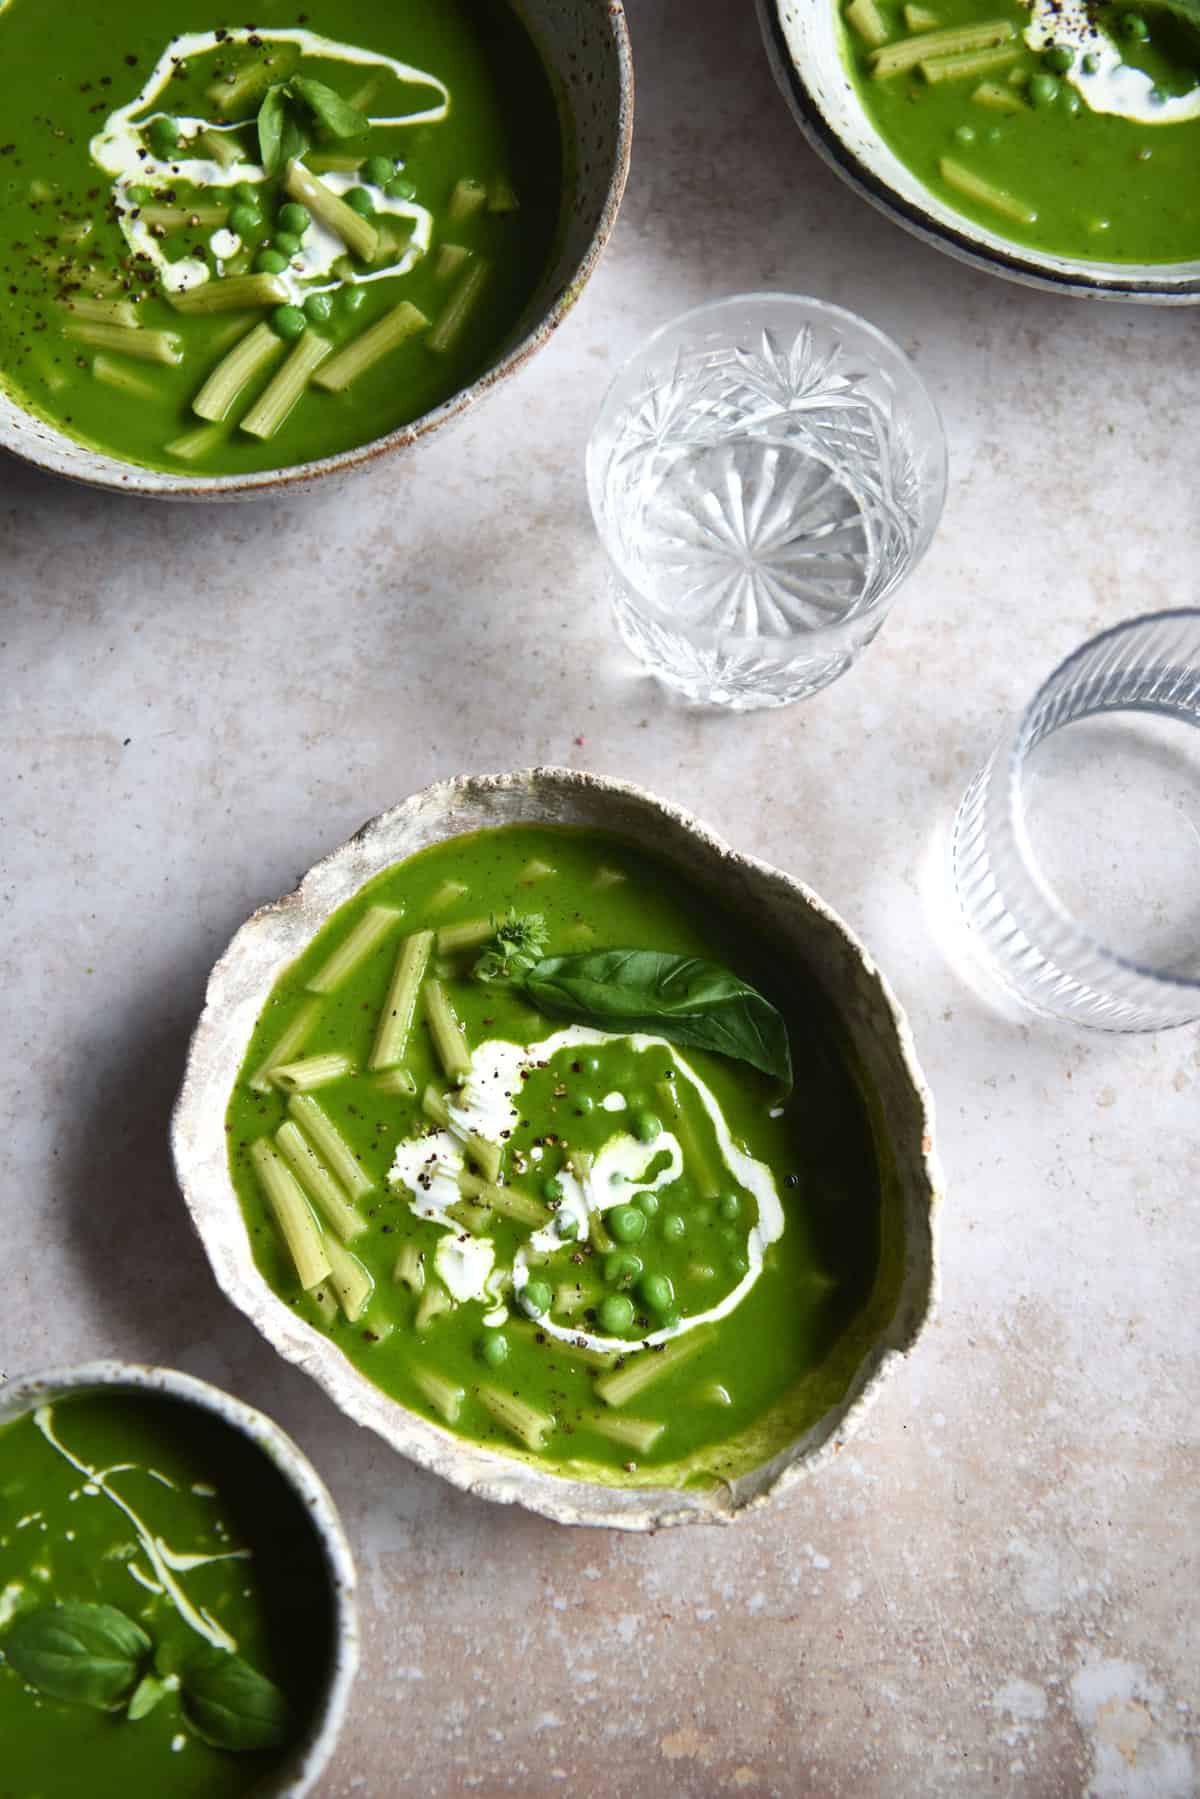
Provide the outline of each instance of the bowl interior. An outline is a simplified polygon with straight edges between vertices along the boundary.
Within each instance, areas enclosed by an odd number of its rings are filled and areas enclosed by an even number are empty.
[[[863,105],[842,56],[840,10],[832,0],[758,0],[766,45],[779,83],[805,135],[827,162],[868,200],[927,242],[978,266],[1052,290],[1164,303],[1191,303],[1200,298],[1200,261],[1146,265],[1064,257],[1022,246],[955,211],[922,184],[879,135]]]
[[[519,319],[480,377],[434,410],[363,446],[293,467],[250,475],[200,477],[150,470],[83,445],[23,407],[0,384],[0,447],[51,471],[93,485],[152,496],[186,499],[241,499],[343,478],[382,454],[411,444],[462,412],[518,368],[553,332],[577,299],[602,252],[619,207],[627,171],[632,128],[633,80],[628,37],[621,0],[511,0],[538,50],[558,95],[563,138],[563,199],[556,249]]]
[[[685,815],[626,785],[566,770],[537,770],[515,775],[444,782],[374,821],[308,875],[297,892],[260,912],[243,927],[213,972],[175,1117],[173,1150],[184,1196],[221,1286],[283,1355],[305,1367],[350,1416],[453,1484],[502,1502],[518,1501],[557,1520],[638,1529],[705,1518],[727,1518],[773,1490],[785,1476],[836,1442],[887,1361],[912,1345],[930,1309],[934,1287],[932,1212],[937,1188],[928,1100],[902,1019],[876,969],[844,927],[808,890],[768,867],[737,855]],[[845,1031],[870,1106],[882,1173],[884,1242],[876,1288],[850,1360],[818,1371],[830,1403],[817,1424],[780,1454],[720,1490],[627,1489],[563,1478],[520,1459],[472,1444],[409,1412],[357,1372],[332,1342],[299,1319],[258,1274],[228,1167],[224,1123],[231,1085],[264,1002],[278,974],[341,903],[383,868],[455,833],[522,821],[585,825],[616,832],[672,861],[694,884],[777,940],[783,954],[803,964],[829,997]]]
[[[0,1390],[0,1424],[10,1422],[41,1406],[64,1398],[104,1392],[147,1396],[202,1411],[254,1446],[286,1482],[306,1516],[326,1580],[331,1632],[330,1659],[319,1706],[303,1735],[280,1768],[264,1780],[261,1799],[298,1799],[310,1792],[332,1755],[358,1664],[358,1640],[354,1566],[340,1520],[329,1493],[305,1457],[287,1435],[266,1416],[208,1383],[174,1370],[114,1361],[99,1361],[16,1379]]]

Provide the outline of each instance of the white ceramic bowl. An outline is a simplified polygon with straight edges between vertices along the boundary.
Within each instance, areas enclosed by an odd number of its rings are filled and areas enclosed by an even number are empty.
[[[331,1496],[307,1459],[287,1435],[266,1416],[219,1389],[190,1375],[164,1368],[112,1360],[99,1360],[14,1379],[0,1388],[0,1423],[10,1422],[41,1405],[63,1398],[105,1390],[162,1397],[206,1411],[249,1441],[273,1464],[308,1514],[322,1554],[335,1635],[332,1662],[319,1710],[283,1765],[254,1790],[261,1799],[301,1799],[312,1791],[331,1759],[347,1708],[359,1656],[355,1571],[349,1546]]]
[[[259,911],[239,931],[211,975],[172,1126],[175,1166],[186,1203],[221,1287],[280,1353],[312,1375],[342,1409],[412,1459],[465,1490],[496,1501],[522,1504],[557,1521],[637,1530],[698,1521],[727,1521],[816,1466],[837,1449],[888,1371],[912,1348],[932,1309],[936,1290],[934,1224],[941,1183],[933,1149],[931,1104],[899,1005],[865,949],[816,895],[791,877],[729,848],[698,821],[633,786],[573,770],[551,768],[441,782],[374,820],[307,874],[296,891]],[[260,1012],[277,977],[342,903],[381,870],[451,835],[514,822],[565,823],[609,830],[672,861],[682,873],[807,967],[836,1007],[863,1076],[878,1141],[886,1214],[903,1238],[903,1273],[891,1314],[851,1375],[837,1404],[789,1448],[732,1483],[711,1491],[621,1488],[563,1478],[511,1455],[465,1441],[385,1395],[271,1290],[256,1267],[228,1164],[224,1120],[233,1084]]]
[[[884,142],[864,108],[840,53],[839,0],[757,0],[763,35],[776,79],[809,143],[846,182],[881,211],[927,243],[976,267],[1058,293],[1165,304],[1188,304],[1200,301],[1200,263],[1134,264],[1064,257],[1022,246],[954,211],[923,185]]]
[[[201,477],[150,470],[84,446],[26,410],[0,388],[0,447],[52,472],[92,485],[146,496],[190,500],[236,500],[336,483],[387,454],[408,448],[463,413],[515,373],[553,335],[579,297],[598,262],[616,218],[628,170],[632,131],[634,88],[631,54],[622,0],[513,0],[558,91],[568,183],[556,253],[522,314],[486,370],[477,379],[430,412],[365,445],[303,464],[247,475]]]

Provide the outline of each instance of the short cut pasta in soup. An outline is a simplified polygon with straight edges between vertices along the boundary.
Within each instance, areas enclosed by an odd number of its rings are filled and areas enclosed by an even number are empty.
[[[705,1484],[734,1477],[782,1448],[842,1397],[899,1288],[899,1251],[882,1216],[880,1155],[870,1109],[829,1008],[814,986],[661,862],[622,840],[581,828],[514,826],[454,838],[384,872],[339,910],[273,988],[234,1088],[227,1117],[231,1168],[259,1267],[273,1288],[382,1389],[447,1430],[557,1472],[615,1483]]]

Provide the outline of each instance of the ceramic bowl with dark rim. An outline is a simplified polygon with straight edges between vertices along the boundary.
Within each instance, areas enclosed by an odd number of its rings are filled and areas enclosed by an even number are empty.
[[[931,1314],[936,1294],[935,1227],[941,1184],[932,1138],[932,1107],[903,1013],[873,959],[842,921],[803,883],[726,845],[695,818],[629,784],[569,769],[544,768],[488,777],[466,777],[439,783],[372,821],[306,875],[296,891],[261,909],[242,927],[212,972],[173,1120],[173,1152],[183,1196],[222,1289],[278,1352],[313,1376],[344,1412],[411,1459],[464,1490],[501,1503],[516,1503],[560,1522],[642,1530],[695,1522],[729,1522],[821,1465],[836,1452],[888,1375],[912,1348]],[[225,1121],[230,1093],[273,983],[338,908],[382,870],[454,835],[513,823],[568,824],[611,832],[671,862],[689,882],[805,968],[833,1003],[858,1070],[876,1145],[884,1229],[894,1246],[877,1323],[827,1411],[784,1450],[732,1482],[704,1489],[612,1486],[565,1477],[500,1449],[469,1441],[404,1407],[353,1366],[333,1340],[305,1322],[268,1284],[255,1262],[229,1165]]]
[[[513,0],[558,93],[565,141],[563,214],[554,257],[514,327],[480,376],[428,413],[368,443],[323,458],[275,470],[236,475],[201,476],[153,470],[88,447],[27,410],[0,386],[0,448],[51,472],[91,485],[142,496],[184,500],[239,500],[336,484],[385,456],[410,448],[461,415],[512,377],[562,324],[594,271],[614,225],[628,173],[634,104],[632,59],[622,0]]]
[[[842,54],[839,0],[757,0],[763,36],[776,79],[808,143],[858,194],[924,242],[977,268],[1056,293],[1162,304],[1193,304],[1200,301],[1200,263],[1136,264],[1066,257],[1021,245],[959,213],[928,189],[883,140],[863,105]]]
[[[0,1425],[10,1423],[41,1406],[70,1397],[107,1393],[164,1399],[208,1414],[250,1443],[277,1471],[309,1519],[325,1583],[324,1598],[332,1625],[329,1661],[318,1708],[280,1765],[254,1789],[264,1799],[302,1799],[313,1791],[332,1757],[346,1713],[359,1659],[355,1569],[341,1520],[329,1492],[297,1445],[270,1418],[215,1386],[187,1374],[162,1367],[105,1359],[20,1377],[0,1386]]]

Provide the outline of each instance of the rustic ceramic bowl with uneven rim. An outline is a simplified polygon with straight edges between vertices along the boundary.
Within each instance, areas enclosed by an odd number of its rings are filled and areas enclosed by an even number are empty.
[[[927,243],[967,263],[1026,284],[1064,294],[1160,304],[1200,303],[1200,261],[1166,264],[1132,264],[1063,257],[1017,244],[956,212],[922,184],[885,143],[863,107],[841,53],[841,0],[757,0],[764,38],[776,79],[807,141],[848,184],[880,210]]]
[[[8,1423],[38,1407],[64,1397],[104,1391],[152,1395],[195,1407],[216,1417],[254,1445],[273,1464],[307,1512],[323,1555],[335,1632],[333,1660],[318,1713],[284,1763],[254,1791],[262,1799],[301,1799],[312,1791],[330,1761],[345,1716],[359,1656],[355,1569],[340,1519],[328,1491],[298,1447],[271,1419],[207,1382],[171,1369],[114,1360],[99,1360],[18,1378],[0,1387],[0,1424]]]
[[[622,0],[512,0],[558,92],[563,129],[566,191],[556,253],[521,316],[484,373],[435,409],[367,444],[307,463],[245,475],[202,477],[151,470],[84,446],[25,409],[0,387],[0,447],[46,470],[94,486],[144,496],[183,500],[240,500],[337,484],[388,454],[407,449],[462,414],[519,370],[552,336],[576,302],[599,260],[615,222],[628,173],[634,104],[632,56]]]
[[[347,1414],[411,1458],[464,1490],[503,1503],[519,1503],[559,1522],[644,1530],[693,1521],[728,1521],[818,1465],[837,1449],[887,1372],[911,1349],[931,1312],[936,1290],[934,1225],[941,1184],[932,1144],[932,1110],[904,1016],[866,950],[816,895],[790,876],[734,851],[689,815],[627,784],[567,769],[544,768],[490,777],[466,777],[437,784],[375,819],[308,873],[296,891],[259,911],[239,931],[212,973],[173,1121],[173,1148],[179,1183],[219,1284],[279,1352],[308,1371]],[[673,862],[686,877],[807,968],[835,1005],[862,1073],[879,1141],[884,1203],[901,1245],[895,1301],[833,1408],[787,1449],[733,1482],[711,1491],[612,1487],[562,1477],[502,1452],[468,1442],[410,1411],[376,1387],[270,1289],[255,1265],[228,1165],[224,1115],[256,1021],[277,977],[339,906],[386,867],[459,833],[519,822],[579,825],[611,831]]]

